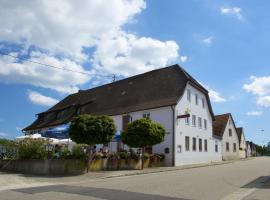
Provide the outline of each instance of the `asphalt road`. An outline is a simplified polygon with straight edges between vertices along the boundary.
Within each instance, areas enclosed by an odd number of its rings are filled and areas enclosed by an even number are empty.
[[[0,200],[39,200],[43,199],[50,200],[84,200],[88,199],[95,200],[105,199],[112,200],[190,200],[212,200],[227,199],[231,200],[236,199],[255,199],[252,195],[260,196],[261,199],[270,200],[269,186],[263,184],[268,183],[270,176],[270,158],[263,157],[250,160],[240,161],[228,164],[182,170],[148,174],[102,179],[88,180],[84,178],[81,182],[77,177],[75,182],[64,182],[56,184],[37,186],[0,191]],[[264,189],[258,189],[262,187]],[[262,196],[260,192],[263,192]]]

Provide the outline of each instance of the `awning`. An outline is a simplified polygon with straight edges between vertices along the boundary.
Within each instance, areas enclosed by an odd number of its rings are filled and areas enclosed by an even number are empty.
[[[61,125],[53,128],[49,128],[48,130],[41,132],[41,135],[44,137],[49,138],[64,139],[68,139],[69,137],[69,129],[70,125],[68,124],[63,124],[65,125]]]

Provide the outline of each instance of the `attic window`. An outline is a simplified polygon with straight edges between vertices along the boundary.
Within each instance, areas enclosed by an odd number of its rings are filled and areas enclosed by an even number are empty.
[[[144,113],[143,116],[143,118],[150,118],[150,113]]]

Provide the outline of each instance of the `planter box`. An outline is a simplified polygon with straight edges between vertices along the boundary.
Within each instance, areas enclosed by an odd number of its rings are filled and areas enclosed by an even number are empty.
[[[95,159],[97,160],[92,160],[89,168],[91,171],[99,171],[103,170],[103,159]]]
[[[5,171],[27,174],[44,175],[48,176],[55,175],[74,175],[81,174],[85,173],[86,166],[84,161],[82,160],[0,160],[0,168]]]

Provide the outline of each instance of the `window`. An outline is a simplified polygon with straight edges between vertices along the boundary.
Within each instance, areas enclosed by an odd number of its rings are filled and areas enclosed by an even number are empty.
[[[196,127],[196,115],[192,115],[192,126]]]
[[[230,143],[226,142],[226,151],[229,152],[229,144]]]
[[[143,118],[150,118],[150,113],[144,113],[143,116]]]
[[[208,120],[204,119],[204,129],[207,130],[207,121]]]
[[[198,94],[196,94],[195,97],[195,102],[197,106],[198,104]]]
[[[201,130],[202,126],[202,118],[200,117],[198,117],[198,126]]]
[[[232,134],[232,129],[229,129],[229,135],[231,138]]]
[[[190,149],[190,145],[189,136],[186,136],[185,139],[185,147],[186,151],[189,151]]]
[[[208,143],[206,139],[204,141],[204,151],[207,152],[208,150]]]
[[[190,123],[190,117],[186,117],[185,120],[186,125],[189,125]]]
[[[233,143],[233,151],[236,152],[236,143]]]
[[[191,101],[191,92],[188,88],[187,93],[187,99],[190,103]]]
[[[218,145],[216,140],[215,143],[215,152],[218,152]]]
[[[202,107],[205,108],[205,101],[202,97]]]
[[[229,118],[229,125],[231,125],[231,120]]]
[[[202,139],[199,139],[199,150],[201,153],[202,149]]]
[[[181,145],[178,145],[177,148],[177,152],[179,153],[183,152],[182,151]]]
[[[193,146],[192,147],[193,151],[196,151],[196,139],[197,138],[193,137]]]

